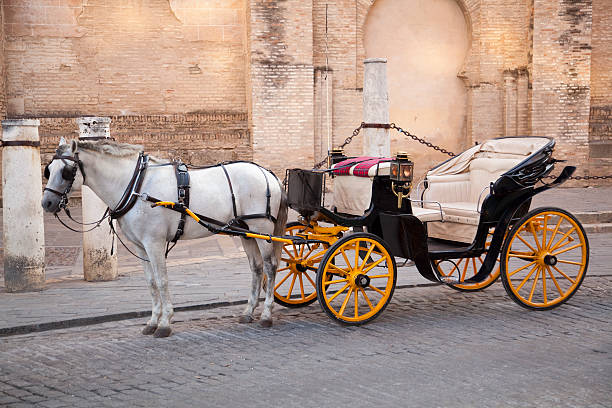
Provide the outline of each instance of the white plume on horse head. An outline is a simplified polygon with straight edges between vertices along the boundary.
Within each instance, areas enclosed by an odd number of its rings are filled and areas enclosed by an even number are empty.
[[[62,136],[61,135],[59,142],[59,146],[65,145],[67,143],[65,138]]]

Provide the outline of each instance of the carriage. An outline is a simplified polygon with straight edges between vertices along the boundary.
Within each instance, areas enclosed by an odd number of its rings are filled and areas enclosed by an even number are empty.
[[[411,260],[425,279],[462,291],[477,291],[485,289],[501,277],[506,292],[519,305],[529,309],[544,310],[558,306],[570,299],[582,283],[588,266],[589,248],[585,231],[575,216],[560,208],[547,207],[530,209],[531,200],[537,194],[560,185],[572,175],[576,167],[566,166],[550,184],[543,181],[553,170],[557,160],[552,157],[555,144],[553,139],[542,137],[502,137],[479,144],[429,170],[424,179],[413,188],[413,163],[407,155],[400,153],[394,158],[347,158],[338,154],[330,155],[328,170],[287,169],[286,186],[289,206],[299,213],[298,221],[287,224],[286,234],[298,238],[284,245],[274,290],[275,302],[288,307],[302,307],[318,300],[324,311],[334,320],[349,325],[363,324],[379,316],[391,300],[397,282],[397,259]],[[333,203],[326,203],[325,190],[333,183]]]
[[[483,290],[500,278],[509,296],[522,307],[539,310],[551,309],[569,300],[582,284],[588,265],[589,249],[587,237],[579,221],[566,210],[550,207],[530,209],[533,196],[568,181],[576,167],[566,166],[552,182],[546,183],[558,160],[552,158],[555,140],[543,137],[503,137],[480,143],[429,170],[424,179],[413,188],[413,163],[407,154],[399,154],[394,158],[350,158],[330,153],[328,170],[289,169],[285,178],[286,201],[279,180],[270,172],[251,162],[222,163],[192,170],[190,178],[185,164],[150,158],[139,147],[106,141],[62,143],[44,173],[49,181],[43,195],[42,207],[56,215],[65,206],[78,171],[86,184],[109,206],[100,219],[90,224],[96,229],[104,219],[116,219],[141,259],[152,296],[152,316],[142,333],[163,337],[170,335],[173,309],[169,296],[165,258],[170,250],[169,243],[219,233],[241,237],[253,275],[249,300],[241,322],[252,322],[264,275],[269,283],[260,323],[270,327],[273,300],[287,307],[301,307],[318,300],[324,311],[334,320],[351,326],[366,323],[380,315],[392,298],[397,278],[397,259],[410,260],[425,279],[463,291]],[[299,213],[298,221],[287,224],[287,205]],[[325,193],[329,182],[333,185],[333,203],[326,203]],[[184,220],[189,216],[206,231]],[[181,213],[160,212],[159,206]],[[127,185],[123,192],[116,188],[117,183]],[[176,202],[155,197],[178,197]]]

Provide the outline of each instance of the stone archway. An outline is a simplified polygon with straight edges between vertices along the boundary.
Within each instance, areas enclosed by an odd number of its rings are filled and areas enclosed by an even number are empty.
[[[467,135],[468,113],[468,95],[465,82],[457,76],[462,71],[470,46],[470,26],[457,0],[377,0],[369,10],[364,26],[365,57],[383,57],[388,59],[388,76],[391,120],[415,134],[455,152],[463,149],[469,144]],[[412,153],[420,172],[445,159],[443,155],[406,139],[396,133],[391,133],[391,151],[405,150]]]

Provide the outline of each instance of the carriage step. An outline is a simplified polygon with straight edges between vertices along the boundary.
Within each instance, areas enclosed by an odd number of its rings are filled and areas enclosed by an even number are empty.
[[[460,280],[461,279],[449,277],[442,277],[440,278],[441,282],[448,284],[454,284],[452,285],[459,284],[465,283]]]

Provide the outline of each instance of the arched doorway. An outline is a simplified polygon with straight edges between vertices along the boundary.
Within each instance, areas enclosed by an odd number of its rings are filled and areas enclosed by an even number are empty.
[[[456,0],[377,0],[369,11],[364,28],[364,44],[367,58],[383,57],[388,59],[388,77],[391,120],[414,134],[455,152],[462,150],[467,144],[466,128],[467,94],[465,84],[457,76],[463,64],[470,45],[469,30],[464,14]],[[415,142],[407,140],[396,132],[391,132],[391,151],[406,150],[413,155],[419,173],[445,159],[445,156]]]

